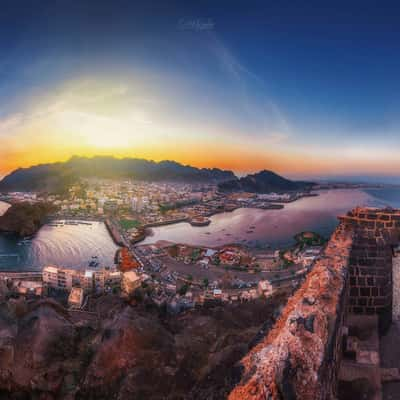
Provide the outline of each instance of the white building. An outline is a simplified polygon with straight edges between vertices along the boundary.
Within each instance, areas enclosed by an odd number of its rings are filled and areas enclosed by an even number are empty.
[[[72,270],[59,268],[54,266],[48,266],[43,269],[42,274],[42,279],[45,286],[53,288],[60,289],[71,290],[73,285],[73,279],[76,271]]]
[[[73,287],[69,295],[68,300],[68,305],[72,308],[78,309],[82,307],[83,302],[84,298],[84,292],[82,288],[77,287]]]
[[[260,297],[262,296],[267,297],[271,296],[273,292],[273,288],[271,284],[268,280],[260,280],[258,284],[257,292]]]

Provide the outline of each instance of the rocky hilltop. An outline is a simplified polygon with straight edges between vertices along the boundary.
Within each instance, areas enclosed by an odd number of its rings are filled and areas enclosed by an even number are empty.
[[[311,189],[314,184],[310,182],[294,181],[287,179],[271,171],[264,170],[258,173],[246,176],[239,179],[238,178],[228,181],[219,183],[219,190],[225,192],[243,191],[245,192],[256,193],[285,192],[306,190]]]
[[[285,302],[286,298],[276,298],[267,302],[263,301],[201,309],[178,316],[169,316],[145,301],[138,304],[128,303],[116,296],[108,295],[95,300],[95,313],[69,312],[50,299],[30,302],[23,299],[10,299],[0,304],[0,397],[51,399],[187,399],[225,399],[240,378],[240,372],[235,365],[273,324],[276,311]]]
[[[211,169],[197,168],[172,161],[166,161],[156,162],[142,159],[130,158],[119,159],[112,157],[102,157],[98,156],[93,158],[81,157],[73,157],[66,162],[39,165],[28,168],[21,168],[14,171],[4,178],[0,183],[0,191],[6,192],[13,191],[62,191],[68,186],[82,178],[110,178],[114,179],[127,178],[148,181],[178,181],[192,183],[216,183],[234,179],[235,175],[230,171],[226,171],[215,168]]]
[[[5,232],[13,233],[19,236],[30,236],[36,233],[46,221],[47,216],[51,213],[55,211],[56,208],[51,204],[43,203],[32,204],[23,202],[14,204],[10,207],[7,210],[0,218],[0,231]]]

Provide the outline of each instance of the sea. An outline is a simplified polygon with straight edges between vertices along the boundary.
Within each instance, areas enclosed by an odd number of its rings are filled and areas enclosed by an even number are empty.
[[[160,240],[206,246],[217,246],[229,243],[239,243],[253,247],[280,248],[290,246],[294,241],[294,235],[302,231],[314,231],[328,238],[338,224],[337,217],[357,206],[400,208],[400,188],[384,188],[382,189],[340,189],[320,191],[316,197],[306,197],[294,202],[285,204],[282,210],[267,210],[244,208],[212,216],[210,225],[203,227],[194,227],[187,223],[181,223],[152,228],[152,234],[139,244],[151,244]],[[87,267],[93,256],[98,258],[100,267],[113,265],[115,253],[117,249],[103,222],[91,222],[89,224],[68,225],[61,220],[57,225],[53,224],[43,226],[31,241],[22,241],[12,235],[0,234],[0,270],[40,270],[43,266],[52,264],[81,269]],[[6,211],[8,204],[0,201],[0,215]]]
[[[31,271],[40,270],[47,265],[57,265],[77,269],[83,269],[89,266],[90,261],[98,261],[98,268],[102,267],[113,266],[117,247],[111,238],[103,222],[88,221],[84,224],[69,225],[65,220],[61,220],[56,224],[44,225],[31,240],[21,240],[10,234],[0,234],[0,271]],[[0,213],[4,213],[9,206],[0,201]]]
[[[216,246],[231,243],[240,243],[248,246],[278,248],[287,247],[294,243],[294,236],[298,233],[304,231],[315,231],[328,239],[338,223],[337,217],[357,206],[382,207],[400,207],[400,188],[385,188],[383,189],[339,189],[320,191],[316,197],[305,197],[297,201],[285,204],[282,210],[266,210],[247,208],[241,208],[234,211],[217,214],[211,217],[211,225],[203,227],[194,227],[185,222],[173,225],[152,228],[152,235],[146,238],[143,244],[150,244],[162,240],[191,244],[210,246]]]

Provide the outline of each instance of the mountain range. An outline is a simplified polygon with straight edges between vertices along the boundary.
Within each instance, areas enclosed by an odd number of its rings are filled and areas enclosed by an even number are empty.
[[[91,158],[74,156],[69,161],[34,166],[27,168],[20,168],[12,172],[0,181],[0,191],[6,192],[13,191],[59,191],[82,178],[89,178],[93,177],[114,179],[125,178],[147,181],[164,181],[196,183],[218,183],[224,181],[236,179],[234,172],[214,168],[210,169],[193,167],[172,161],[165,161],[157,162],[134,158],[127,158],[119,159],[112,157],[98,156]]]
[[[215,168],[198,168],[178,163],[174,161],[166,161],[156,162],[142,159],[132,158],[117,159],[113,157],[99,156],[90,158],[74,156],[67,161],[33,166],[28,168],[19,168],[9,174],[0,181],[0,192],[23,191],[58,192],[64,191],[68,187],[82,178],[89,178],[132,179],[146,181],[200,183],[210,183],[219,184],[219,191],[243,191],[263,193],[301,190],[310,187],[312,183],[293,181],[282,177],[271,171],[264,171],[238,179],[232,171]]]
[[[223,192],[231,192],[240,191],[254,193],[258,193],[283,192],[305,190],[311,189],[314,184],[311,182],[295,181],[287,179],[271,171],[264,170],[257,173],[245,176],[239,179],[237,178],[229,181],[221,182],[219,185],[219,190]]]

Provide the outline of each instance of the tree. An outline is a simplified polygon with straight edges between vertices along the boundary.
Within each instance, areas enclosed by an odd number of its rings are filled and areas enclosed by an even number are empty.
[[[178,292],[181,296],[183,296],[187,293],[188,287],[188,285],[187,284],[183,284],[185,285],[181,286]]]

